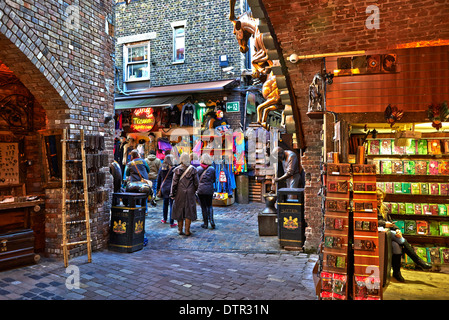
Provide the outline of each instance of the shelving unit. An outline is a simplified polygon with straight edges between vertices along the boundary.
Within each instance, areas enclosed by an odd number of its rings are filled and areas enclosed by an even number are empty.
[[[369,141],[366,155],[369,163],[373,163],[376,167],[377,186],[386,192],[385,203],[389,209],[389,214],[396,221],[396,225],[402,229],[404,237],[414,246],[416,251],[428,252],[424,259],[429,261],[429,251],[438,251],[443,254],[441,250],[446,250],[449,245],[449,152],[447,141],[448,137],[441,134],[437,136],[428,135],[416,140],[411,139],[411,146],[405,147],[394,147],[394,139],[387,137]],[[386,144],[391,144],[391,154],[379,154],[382,153],[389,153],[376,148],[382,145],[384,140],[390,140]],[[436,259],[437,263],[443,263],[443,259]],[[374,147],[370,147],[373,141],[377,141]],[[447,232],[441,232],[443,228],[447,228]]]

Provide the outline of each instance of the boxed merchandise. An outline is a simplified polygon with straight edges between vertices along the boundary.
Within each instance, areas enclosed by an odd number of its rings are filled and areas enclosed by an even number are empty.
[[[441,160],[443,161],[439,161],[438,173],[442,175],[449,175],[449,161],[445,161]]]
[[[375,167],[375,173],[377,174],[381,174],[381,161],[379,160],[373,160],[373,164]]]
[[[438,195],[440,194],[439,187],[439,183],[429,183],[430,195]]]
[[[402,189],[402,194],[410,194],[411,192],[411,183],[409,182],[403,182],[401,187]]]
[[[384,160],[382,161],[381,162],[381,173],[384,174],[392,174],[392,162],[389,160]]]
[[[418,175],[427,175],[427,161],[421,160],[417,161],[415,161],[415,174]]]
[[[415,203],[414,206],[415,209],[414,212],[415,215],[422,215],[422,205],[419,203]]]
[[[402,183],[400,182],[393,182],[393,190],[394,194],[401,194],[402,192]]]
[[[404,203],[398,203],[398,213],[402,215],[406,214],[406,204]]]
[[[420,183],[420,188],[422,196],[423,195],[428,195],[429,193],[429,187],[428,183]]]
[[[347,276],[343,274],[340,274],[334,273],[333,276],[332,286],[333,300],[345,300],[346,298],[346,294]]]
[[[398,146],[394,144],[394,141],[392,145],[393,149],[392,154],[397,155],[401,155],[406,154],[406,147],[402,146]]]
[[[449,236],[449,222],[445,222],[441,221],[440,224],[440,235],[443,236]]]
[[[442,148],[442,152],[445,154],[449,154],[449,140],[442,140],[441,142]]]
[[[381,190],[385,192],[385,183],[383,182],[376,182],[376,188]]]
[[[412,155],[416,154],[416,141],[412,139],[409,146],[406,146],[406,154]]]
[[[428,262],[427,259],[427,251],[426,247],[420,247],[416,246],[418,247],[413,247],[413,248],[415,252],[423,261]]]
[[[368,151],[370,155],[379,155],[380,153],[380,140],[370,140],[369,142],[369,146]]]
[[[427,140],[418,140],[417,145],[417,153],[420,155],[426,155],[427,153]]]
[[[414,175],[415,173],[415,161],[410,161],[404,161],[404,173],[407,174]]]
[[[395,223],[396,227],[402,232],[400,233],[404,233],[405,229],[405,221],[403,220],[397,220]]]
[[[332,273],[328,272],[321,272],[321,289],[322,291],[331,292],[332,290]]]
[[[447,205],[445,204],[438,204],[438,215],[443,216],[447,216]]]
[[[444,264],[449,264],[449,248],[441,247],[440,250],[441,263]]]
[[[431,215],[438,215],[438,204],[429,204],[429,209],[431,213]]]
[[[440,193],[440,195],[448,195],[448,184],[446,183],[440,183],[439,187]]]
[[[433,175],[438,175],[438,170],[439,166],[438,161],[434,160],[431,160],[430,162],[429,160],[428,171],[429,169],[428,174]]]
[[[411,194],[417,195],[420,194],[420,184],[418,183],[411,183]]]
[[[386,139],[385,140],[381,140],[380,150],[380,154],[383,155],[391,155],[392,153],[392,140]]]
[[[388,194],[392,194],[393,192],[393,183],[391,182],[385,182],[385,192]]]
[[[428,247],[427,249],[426,247],[427,253],[427,262],[428,260],[430,264],[437,265],[441,264],[441,260],[439,247]]]
[[[414,220],[405,220],[404,233],[404,234],[409,235],[416,235],[416,221]]]
[[[427,235],[428,233],[428,227],[429,229],[428,223],[427,221],[423,221],[419,220],[420,221],[416,221],[416,230],[418,235]]]
[[[406,206],[406,214],[414,214],[414,203],[407,203],[405,204]]]
[[[402,174],[404,173],[403,168],[403,162],[400,160],[393,160],[392,163],[392,173],[395,174]]]
[[[398,214],[399,212],[399,207],[398,203],[391,203],[391,214]]]
[[[422,214],[425,215],[431,215],[430,207],[429,204],[422,204]]]
[[[439,230],[439,222],[433,220],[429,222],[429,229],[428,234],[434,236],[438,236],[440,235]]]
[[[440,140],[428,140],[428,154],[434,155],[438,155],[441,154],[441,149]]]

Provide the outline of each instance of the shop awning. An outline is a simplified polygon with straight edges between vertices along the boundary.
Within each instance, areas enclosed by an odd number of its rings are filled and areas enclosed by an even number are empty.
[[[180,103],[187,99],[190,95],[178,95],[176,96],[153,97],[145,98],[137,98],[127,97],[122,100],[116,99],[114,106],[116,110],[131,109],[137,108],[152,107],[161,107],[175,105]]]
[[[205,82],[175,85],[156,87],[149,88],[141,91],[137,94],[165,95],[163,94],[187,94],[219,91],[223,91],[224,89],[235,81],[233,78],[229,80],[225,80]]]

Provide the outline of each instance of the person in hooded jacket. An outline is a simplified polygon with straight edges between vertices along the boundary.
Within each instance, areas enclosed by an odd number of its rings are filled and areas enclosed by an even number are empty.
[[[180,165],[175,168],[173,178],[171,189],[170,197],[174,200],[172,212],[172,218],[178,221],[178,231],[180,235],[190,236],[191,234],[190,228],[191,222],[197,220],[196,203],[196,199],[195,194],[198,187],[198,176],[195,167],[190,164],[190,157],[188,153],[182,153],[180,159]],[[185,224],[185,231],[183,231],[183,227]]]
[[[156,157],[156,152],[153,150],[151,150],[148,156],[145,160],[147,163],[150,169],[150,171],[148,175],[148,179],[152,181],[153,191],[153,193],[152,206],[156,206],[156,202],[154,201],[156,197],[157,191],[157,178],[159,170],[161,166],[161,161],[160,159]]]
[[[175,166],[175,161],[173,155],[166,155],[158,174],[157,181],[157,192],[161,191],[161,195],[163,200],[163,219],[160,221],[167,224],[168,212],[169,214],[170,227],[174,227],[178,225],[174,223],[174,219],[172,217],[172,213],[173,199],[170,198],[171,187],[174,173]]]
[[[208,223],[210,223],[212,229],[215,229],[215,224],[213,214],[213,208],[212,203],[214,191],[214,184],[216,180],[216,173],[214,168],[212,164],[213,162],[211,156],[208,154],[203,154],[200,161],[200,165],[197,169],[199,180],[199,184],[197,192],[199,199],[201,207],[203,219],[203,223],[200,227],[207,229],[208,227]]]

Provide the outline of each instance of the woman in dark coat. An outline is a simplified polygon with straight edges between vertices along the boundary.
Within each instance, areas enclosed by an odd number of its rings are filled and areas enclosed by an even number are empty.
[[[168,210],[169,212],[170,227],[174,227],[178,225],[174,223],[174,219],[172,217],[172,213],[173,199],[170,198],[171,187],[175,168],[174,157],[171,155],[166,155],[157,176],[157,192],[161,191],[161,195],[163,199],[163,219],[160,221],[167,224]]]
[[[196,199],[195,194],[198,187],[198,177],[196,169],[190,165],[190,157],[188,153],[183,153],[180,158],[180,165],[174,169],[174,173],[171,190],[170,198],[174,199],[172,214],[172,218],[178,221],[178,228],[179,234],[189,236],[191,235],[190,229],[191,221],[197,220],[196,203]],[[185,232],[183,232],[184,219],[185,221]]]
[[[214,167],[212,165],[212,159],[209,154],[203,154],[200,161],[200,166],[197,168],[199,180],[199,186],[197,192],[200,201],[202,212],[203,219],[203,223],[200,227],[207,229],[208,227],[208,222],[210,222],[211,228],[215,230],[215,224],[213,216],[213,209],[212,202],[214,191],[214,184],[216,179],[216,175]]]

